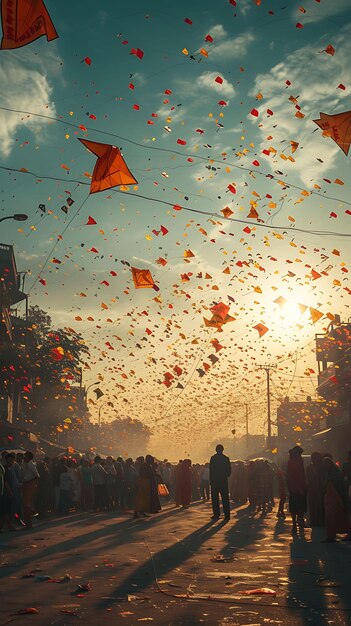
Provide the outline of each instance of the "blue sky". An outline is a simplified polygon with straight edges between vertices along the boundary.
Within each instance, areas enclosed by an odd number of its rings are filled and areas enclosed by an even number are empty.
[[[265,374],[256,367],[264,362],[278,363],[273,386],[274,401],[288,393],[297,400],[314,392],[316,377],[305,368],[316,370],[313,338],[329,324],[328,313],[340,313],[345,320],[350,314],[349,274],[350,248],[346,234],[350,232],[348,158],[313,122],[321,111],[330,114],[350,110],[351,13],[348,0],[310,0],[300,3],[237,1],[236,7],[225,1],[169,4],[139,1],[123,8],[112,2],[73,3],[65,8],[52,2],[45,3],[60,37],[49,44],[44,38],[16,51],[0,51],[0,80],[8,87],[0,95],[0,106],[49,116],[62,122],[0,110],[0,159],[2,167],[30,170],[34,175],[0,169],[1,215],[25,211],[31,218],[21,225],[9,221],[2,224],[0,241],[14,243],[19,270],[28,270],[26,285],[32,301],[50,312],[56,324],[81,331],[93,353],[84,374],[87,385],[100,376],[105,398],[116,405],[105,418],[118,414],[142,418],[162,436],[170,433],[180,453],[194,454],[205,424],[225,435],[232,429],[233,413],[239,415],[238,433],[244,430],[244,402],[250,402],[252,433],[265,430],[265,409],[261,399],[265,388]],[[116,190],[87,196],[95,159],[77,140],[78,136],[119,146],[139,185],[124,192]],[[220,300],[229,305],[235,320],[218,334],[204,327],[203,317],[211,317],[208,308]],[[134,290],[128,264],[150,270],[160,290]],[[323,317],[313,325],[308,310],[299,319],[296,302],[321,310]],[[168,388],[161,383],[176,364],[184,371]],[[225,220],[220,212],[227,205],[233,212],[232,218],[247,221],[251,232],[242,231],[248,224]],[[208,357],[215,353],[211,340],[216,337],[223,346],[214,365]],[[60,210],[69,194],[75,200],[67,215]],[[260,339],[254,325],[264,323],[270,330]],[[284,311],[274,301],[280,296],[289,302]],[[133,47],[144,51],[142,60],[129,53]],[[247,217],[253,205],[261,221]],[[175,203],[199,212],[173,210]],[[190,249],[195,255],[186,263],[183,252]],[[90,215],[98,222],[94,227],[85,225]],[[323,52],[329,44],[335,48],[334,56]],[[89,398],[93,417],[99,409]],[[204,377],[196,370],[211,365]],[[169,233],[155,235],[162,224]],[[168,261],[164,267],[156,262],[160,256]],[[300,144],[292,154],[290,141]],[[38,208],[39,203],[47,206],[45,215]],[[322,275],[313,281],[312,269]]]

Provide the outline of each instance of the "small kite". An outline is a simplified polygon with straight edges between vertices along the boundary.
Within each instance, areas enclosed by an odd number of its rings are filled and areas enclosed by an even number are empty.
[[[351,142],[351,111],[347,111],[342,113],[331,115],[320,113],[320,118],[312,121],[315,123],[323,130],[323,136],[332,138],[346,155],[348,155]]]
[[[219,302],[209,309],[213,313],[213,317],[219,317],[220,321],[224,321],[228,314],[230,309],[230,307],[221,302]]]
[[[154,282],[150,271],[146,269],[138,269],[131,266],[132,275],[135,287],[136,288],[154,288]]]
[[[1,13],[3,36],[1,43],[1,49],[15,49],[26,45],[45,35],[49,42],[59,37],[57,33],[45,6],[43,0],[2,0],[1,5]]]
[[[137,180],[133,176],[123,158],[120,151],[117,147],[107,144],[100,143],[78,138],[80,142],[84,144],[87,149],[98,157],[93,173],[90,189],[91,194],[109,189],[118,186],[133,184],[137,184]]]
[[[260,323],[259,323],[252,328],[256,330],[257,330],[260,338],[269,330],[264,324]]]
[[[100,399],[100,398],[105,395],[104,394],[99,388],[97,388],[93,390],[96,395],[96,400]]]

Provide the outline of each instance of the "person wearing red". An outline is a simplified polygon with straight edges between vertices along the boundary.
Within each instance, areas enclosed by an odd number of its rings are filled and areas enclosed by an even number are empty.
[[[342,541],[351,541],[351,525],[348,510],[348,498],[341,470],[335,465],[332,459],[328,457],[324,457],[322,461],[324,490],[325,523],[327,536],[322,543],[331,543],[336,541],[336,534],[346,534]]]
[[[294,535],[297,531],[297,524],[300,529],[304,528],[304,514],[307,510],[307,495],[305,474],[304,465],[302,457],[303,450],[298,444],[295,447],[289,450],[289,458],[287,466],[287,483],[289,494],[289,508],[292,518],[293,525],[292,532]]]
[[[181,494],[181,476],[183,460],[179,460],[179,461],[174,471],[174,475],[175,495],[175,505],[177,508],[180,506]]]
[[[185,459],[182,463],[180,468],[179,475],[179,499],[179,504],[184,508],[188,508],[190,504],[191,500],[192,492],[192,480],[191,459]]]
[[[282,469],[278,467],[276,471],[276,473],[278,481],[278,488],[279,502],[277,516],[278,518],[281,517],[285,518],[284,506],[286,501],[286,493],[284,473]]]
[[[323,474],[323,456],[318,452],[313,452],[311,455],[311,464],[306,469],[306,477],[308,497],[308,508],[310,525],[313,527],[323,526],[325,517],[324,512]]]

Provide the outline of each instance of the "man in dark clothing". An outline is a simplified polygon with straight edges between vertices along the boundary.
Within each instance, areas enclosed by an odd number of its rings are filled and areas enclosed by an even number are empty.
[[[216,454],[211,457],[210,462],[210,478],[213,514],[212,520],[218,520],[220,515],[219,493],[221,496],[225,520],[230,520],[230,507],[229,500],[228,479],[231,473],[231,466],[229,458],[223,454],[224,447],[220,443],[216,447]]]

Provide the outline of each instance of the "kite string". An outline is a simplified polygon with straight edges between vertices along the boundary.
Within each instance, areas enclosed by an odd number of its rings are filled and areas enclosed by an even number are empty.
[[[351,233],[343,233],[332,231],[323,231],[311,230],[287,226],[272,226],[266,223],[254,222],[228,217],[211,212],[193,208],[176,203],[176,204],[179,208],[187,211],[212,217],[214,216],[220,219],[251,226],[253,228],[259,227],[271,230],[280,230],[285,231],[288,235],[296,232],[319,236],[351,237]],[[111,192],[118,193],[132,197],[137,197],[152,202],[156,202],[167,206],[174,207],[175,203],[165,201],[158,198],[154,198],[140,194],[134,192],[130,194],[124,191],[111,189]],[[58,177],[44,176],[38,176],[36,173],[15,168],[11,168],[4,166],[0,166],[2,170],[28,174],[37,178],[65,182],[69,181]],[[324,198],[345,204],[351,206],[351,202],[337,198],[328,196],[324,196]],[[80,185],[91,185],[88,182],[72,179],[68,182],[74,182]]]
[[[44,262],[43,266],[28,291],[28,296],[38,281],[41,277],[46,267],[49,260],[57,246],[60,240],[70,225],[88,200],[90,193],[85,198],[81,204],[77,209],[69,221],[68,221],[60,235],[57,238],[52,248],[48,254]]]
[[[191,381],[197,367],[203,357],[204,352],[208,345],[211,340],[213,332],[211,333],[204,347],[201,347],[201,352],[199,357],[195,363],[189,377],[184,386],[179,393],[171,402],[166,410],[157,421],[159,422],[167,417],[168,417],[169,412],[185,390]]]
[[[200,155],[191,153],[190,152],[186,155],[180,151],[156,146],[145,145],[125,137],[107,131],[85,126],[85,129],[90,131],[117,138],[123,141],[142,148],[156,151],[169,153],[178,155],[183,157],[188,156],[204,161],[210,161],[214,163],[219,163],[236,168],[240,171],[246,171],[250,173],[253,171],[252,168],[247,167],[219,159],[204,157]],[[82,130],[80,126],[66,120],[43,114],[26,111],[0,106],[0,110],[43,118],[72,127],[77,129]],[[272,174],[267,174],[261,170],[255,168],[255,172],[260,175],[270,178],[279,182],[282,179]],[[286,185],[299,190],[300,191],[305,191],[304,188],[295,184],[289,183],[287,179],[283,179]],[[328,198],[339,202],[343,202],[346,204],[351,204],[343,200],[332,198]],[[310,189],[309,194],[315,194],[321,196],[318,192]]]

